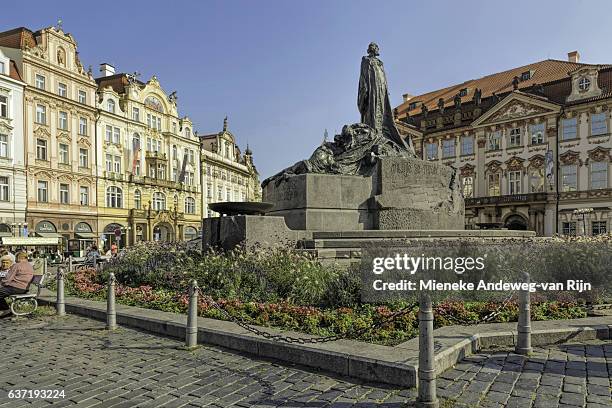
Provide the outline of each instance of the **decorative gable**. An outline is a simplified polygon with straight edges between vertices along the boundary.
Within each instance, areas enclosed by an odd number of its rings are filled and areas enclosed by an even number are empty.
[[[523,163],[525,160],[519,157],[515,156],[514,156],[505,162],[507,166],[508,170],[514,171],[523,169]]]
[[[572,89],[571,93],[566,100],[568,102],[599,96],[602,94],[602,90],[599,88],[598,79],[599,66],[593,65],[586,65],[570,73],[571,77]]]
[[[474,127],[485,125],[494,125],[522,119],[527,119],[554,113],[558,113],[560,109],[559,105],[548,101],[543,98],[529,95],[519,91],[514,91],[507,96],[487,112],[471,124]]]

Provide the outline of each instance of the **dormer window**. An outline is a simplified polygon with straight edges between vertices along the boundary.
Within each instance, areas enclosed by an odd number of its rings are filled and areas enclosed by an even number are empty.
[[[111,113],[115,113],[115,101],[113,100],[108,100],[107,103],[107,111]]]
[[[580,91],[586,91],[590,88],[591,82],[587,77],[581,77],[578,82],[578,86]]]
[[[531,79],[531,71],[526,71],[521,74],[520,79],[522,81],[526,81],[530,79]]]
[[[459,95],[460,97],[464,97],[467,96],[468,92],[467,88],[464,88],[460,90]]]
[[[417,105],[417,102],[411,102],[408,107],[408,110],[412,110],[416,109]]]

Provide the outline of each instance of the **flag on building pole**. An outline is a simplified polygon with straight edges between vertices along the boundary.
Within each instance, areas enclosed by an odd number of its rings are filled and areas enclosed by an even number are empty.
[[[136,167],[139,159],[141,150],[140,145],[140,138],[134,136],[133,141],[133,159],[132,170],[132,174],[135,174]]]
[[[546,173],[546,177],[551,187],[553,183],[554,167],[553,154],[552,150],[548,149],[546,153],[545,158]]]
[[[179,176],[179,181],[180,183],[184,183],[185,181],[186,172],[187,158],[188,160],[187,152],[185,152],[183,159],[183,161],[180,175]]]

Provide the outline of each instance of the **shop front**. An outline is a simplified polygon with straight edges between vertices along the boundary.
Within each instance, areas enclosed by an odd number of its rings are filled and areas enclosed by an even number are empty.
[[[80,222],[75,225],[74,230],[74,234],[75,238],[68,240],[67,255],[71,255],[75,257],[81,257],[86,255],[87,248],[96,243],[97,237],[92,228],[88,223],[84,222]]]
[[[100,238],[101,238],[103,243],[101,248],[104,253],[110,250],[113,244],[116,244],[119,249],[126,247],[127,243],[127,236],[128,228],[117,223],[111,223],[106,226]]]

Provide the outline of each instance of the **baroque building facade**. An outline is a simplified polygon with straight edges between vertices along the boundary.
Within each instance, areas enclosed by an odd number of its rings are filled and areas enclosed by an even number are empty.
[[[26,86],[24,93],[24,119],[23,123],[25,160],[27,171],[27,212],[26,219],[30,235],[61,238],[65,248],[68,240],[76,238],[82,233],[90,238],[96,234],[96,185],[94,160],[95,138],[95,97],[96,84],[91,73],[84,70],[78,56],[76,40],[59,26],[47,28],[34,32],[26,28],[20,28],[0,33],[0,50],[8,57],[14,60]]]
[[[563,234],[595,235],[609,231],[612,220],[612,184],[610,180],[612,89],[612,65],[580,64],[578,52],[571,52],[567,61],[550,59],[472,80],[418,96],[404,95],[404,102],[396,108],[396,120],[401,132],[412,137],[417,152],[424,160],[435,160],[458,169],[466,204],[466,228],[502,228],[534,230],[540,236]],[[588,215],[575,214],[575,210],[592,208]]]
[[[179,117],[176,92],[166,94],[155,76],[145,83],[138,80],[136,74],[115,73],[113,67],[108,64],[101,64],[102,76],[96,79],[99,87],[97,100],[99,116],[97,123],[98,146],[98,229],[104,237],[104,245],[108,246],[115,241],[120,247],[140,241],[160,240],[164,241],[185,240],[196,238],[201,225],[201,200],[199,140],[189,117]]]
[[[253,162],[252,152],[248,146],[243,155],[237,145],[235,137],[228,129],[228,121],[227,116],[224,120],[222,132],[201,136],[201,165],[203,193],[202,198],[202,213],[204,217],[212,217],[218,214],[209,208],[209,203],[235,201],[261,201],[261,189],[258,172]]]
[[[15,62],[6,56],[0,48],[0,236],[22,236],[27,233],[26,214],[26,177],[23,123],[23,101],[24,83]]]

